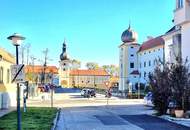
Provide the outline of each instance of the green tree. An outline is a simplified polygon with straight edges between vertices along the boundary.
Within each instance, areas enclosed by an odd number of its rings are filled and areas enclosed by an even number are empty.
[[[87,70],[88,69],[90,70],[99,69],[99,67],[98,63],[93,62],[90,62],[86,63]]]
[[[119,67],[115,65],[103,65],[102,68],[108,73],[113,76],[118,76],[119,74]]]
[[[72,62],[73,69],[77,69],[81,68],[81,62],[79,60],[73,59]]]

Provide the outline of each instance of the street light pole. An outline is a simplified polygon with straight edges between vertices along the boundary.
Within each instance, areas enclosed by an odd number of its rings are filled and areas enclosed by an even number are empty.
[[[23,40],[26,38],[16,33],[14,33],[14,34],[8,37],[7,39],[12,41],[13,44],[16,48],[16,65],[19,65],[18,50],[18,46],[20,46],[21,42],[21,40]],[[17,85],[17,130],[21,130],[21,119],[20,104],[20,87],[18,82]]]
[[[17,84],[17,124],[18,130],[21,130],[21,119],[20,106],[20,87],[18,82]],[[18,46],[20,45],[15,45],[16,47],[16,65],[19,65],[18,52]]]

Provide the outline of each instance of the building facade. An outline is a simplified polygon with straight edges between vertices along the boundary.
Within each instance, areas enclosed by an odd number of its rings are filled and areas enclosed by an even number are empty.
[[[74,87],[78,87],[82,88],[84,87],[93,88],[106,89],[105,81],[106,82],[110,81],[110,76],[106,71],[99,69],[95,70],[71,70],[69,75],[70,81],[70,86]]]
[[[66,42],[64,41],[62,49],[62,53],[60,54],[59,69],[59,85],[66,87],[70,87],[70,83],[69,85],[70,81],[69,74],[72,69],[72,60],[70,60],[67,54],[66,49],[67,49],[66,46]]]
[[[139,82],[145,84],[149,81],[148,75],[153,72],[158,63],[159,62],[163,62],[164,60],[164,41],[162,37],[160,35],[159,37],[153,38],[148,38],[148,40],[141,45],[139,50],[138,53],[138,65],[139,77]]]
[[[11,54],[5,50],[1,48],[0,49],[0,109],[9,108],[11,106],[16,106],[16,84],[12,83],[11,82],[11,65],[15,64],[15,57]]]
[[[138,82],[139,76],[139,75],[140,74],[136,73],[138,69],[138,57],[137,53],[140,47],[140,44],[137,43],[137,33],[131,29],[130,24],[128,28],[128,29],[123,32],[121,37],[122,43],[119,47],[119,72],[120,70],[119,79],[119,90],[123,90],[122,91],[130,89],[128,88],[129,84],[133,84],[136,82]]]
[[[190,0],[176,0],[176,7],[174,11],[174,27],[171,28],[163,37],[165,41],[165,58],[167,62],[174,63],[176,62],[176,58],[182,58],[184,61],[187,57],[189,60],[190,56],[189,50],[190,44],[190,6]]]
[[[155,38],[151,37],[147,37],[149,39],[141,44],[137,43],[137,33],[132,30],[131,31],[130,25],[127,30],[122,33],[121,39],[123,43],[119,46],[120,51],[119,58],[120,59],[119,64],[120,68],[119,85],[119,90],[124,91],[131,91],[136,89],[140,83],[146,85],[148,81],[148,75],[152,72],[153,72],[158,62],[163,62],[164,60],[164,39],[160,36]]]

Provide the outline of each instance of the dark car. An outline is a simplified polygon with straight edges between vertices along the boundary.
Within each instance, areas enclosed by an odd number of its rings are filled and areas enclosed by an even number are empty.
[[[85,89],[85,91],[83,91],[83,95],[81,95],[88,98],[91,97],[96,97],[96,93],[94,89]]]

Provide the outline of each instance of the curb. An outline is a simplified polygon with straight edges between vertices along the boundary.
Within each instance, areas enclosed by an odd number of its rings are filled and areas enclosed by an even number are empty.
[[[51,130],[56,130],[58,121],[59,121],[60,116],[61,108],[58,108],[58,113],[57,111],[56,116],[52,123],[52,127]]]

